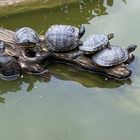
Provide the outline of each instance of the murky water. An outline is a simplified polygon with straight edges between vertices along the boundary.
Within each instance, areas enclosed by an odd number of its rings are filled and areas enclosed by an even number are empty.
[[[66,5],[50,10],[44,9],[27,13],[0,18],[0,22],[1,26],[10,29],[15,30],[18,28],[25,26],[29,26],[35,29],[39,33],[45,32],[46,29],[53,24],[59,23],[60,24],[71,24],[77,26],[83,24],[86,28],[86,33],[82,40],[84,40],[89,35],[93,33],[108,33],[112,32],[115,34],[115,38],[110,42],[125,47],[132,43],[138,44],[138,48],[135,52],[136,58],[134,62],[129,66],[133,73],[130,79],[123,81],[115,81],[95,74],[91,74],[66,65],[54,64],[48,67],[52,74],[52,76],[48,78],[35,77],[24,74],[23,78],[12,82],[7,82],[0,80],[0,139],[7,140],[14,140],[18,139],[23,140],[44,140],[48,139],[53,140],[119,140],[138,140],[140,136],[139,132],[140,128],[140,72],[139,68],[140,64],[140,50],[139,46],[140,42],[139,36],[140,32],[140,21],[139,17],[140,9],[140,0],[134,0],[123,1],[119,0],[110,0],[102,2],[101,0],[82,0],[80,4]]]

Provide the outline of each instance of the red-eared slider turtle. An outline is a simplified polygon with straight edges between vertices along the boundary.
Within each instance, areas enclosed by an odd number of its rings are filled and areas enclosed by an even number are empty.
[[[5,44],[2,42],[0,42],[0,78],[4,79],[2,80],[6,80],[8,81],[17,79],[20,75],[19,69],[16,62],[15,58],[5,53]]]
[[[132,55],[131,52],[135,50],[137,46],[138,45],[136,45],[132,44],[134,45],[130,45],[126,48],[128,49],[122,48],[120,47],[115,45],[111,45],[111,49],[109,49],[107,48],[99,52],[92,56],[92,60],[94,64],[102,67],[110,67],[121,64],[121,63],[125,62],[129,63],[131,60]]]
[[[39,44],[39,37],[37,33],[32,29],[28,27],[24,27],[16,31],[14,38],[17,44],[19,44],[23,46],[30,47],[32,47]]]
[[[109,41],[111,39],[115,36],[114,35],[113,33],[108,34],[110,35],[101,34],[97,34],[91,35],[84,41],[83,45],[79,46],[79,50],[81,50],[75,54],[74,54],[72,58],[76,58],[81,55],[86,54],[92,54],[102,50],[106,48],[110,48],[111,47]]]
[[[84,26],[82,26],[78,29],[79,28],[69,25],[55,25],[51,26],[45,34],[46,46],[47,44],[48,50],[54,52],[52,51],[61,52],[70,51],[77,47],[77,46],[81,45],[81,43],[79,39],[84,35],[85,31],[85,30]]]

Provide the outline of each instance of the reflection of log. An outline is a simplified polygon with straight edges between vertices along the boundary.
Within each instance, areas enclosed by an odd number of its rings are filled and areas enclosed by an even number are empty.
[[[33,50],[35,53],[35,57],[27,57],[24,52],[25,52],[25,48],[16,44],[13,38],[14,32],[4,29],[0,29],[0,40],[4,41],[7,45],[8,46],[6,50],[7,53],[18,58],[18,62],[20,67],[22,71],[29,73],[38,73],[43,72],[44,68],[43,64],[47,65],[46,64],[54,61],[62,63],[66,63],[71,64],[75,66],[88,71],[95,72],[106,75],[109,77],[117,78],[118,79],[122,79],[127,78],[131,75],[131,71],[127,69],[125,64],[121,64],[117,66],[111,68],[107,68],[99,67],[95,66],[89,58],[85,56],[81,56],[73,60],[71,58],[72,55],[78,51],[79,50],[70,51],[72,52],[62,53],[49,53],[47,49],[44,44],[43,40],[43,36],[40,36],[41,43],[40,47],[36,48],[38,47],[33,48]]]
[[[109,79],[102,76],[100,76],[96,74],[87,73],[86,71],[82,71],[77,69],[77,68],[70,66],[69,66],[65,64],[53,63],[55,64],[50,63],[52,64],[47,67],[49,67],[49,71],[55,78],[66,81],[70,81],[74,82],[73,81],[87,88],[92,88],[96,87],[101,88],[110,88],[108,89],[120,87],[125,84],[131,85],[132,83],[131,79],[130,78],[126,80],[122,80],[120,81],[112,79]]]

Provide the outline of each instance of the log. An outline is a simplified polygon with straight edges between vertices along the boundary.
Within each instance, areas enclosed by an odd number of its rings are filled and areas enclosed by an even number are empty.
[[[25,48],[15,43],[14,36],[15,32],[11,31],[6,29],[0,28],[0,40],[4,42],[7,46],[6,49],[6,53],[12,56],[17,58],[19,66],[22,72],[30,74],[43,74],[47,72],[48,75],[47,67],[47,63],[48,64],[55,62],[60,63],[65,63],[71,65],[72,65],[86,71],[88,71],[99,74],[104,75],[105,75],[108,77],[118,79],[120,80],[129,78],[131,76],[131,72],[127,67],[127,65],[123,63],[119,65],[112,67],[107,68],[103,67],[96,66],[91,60],[90,58],[84,55],[80,56],[75,59],[71,59],[71,55],[72,57],[76,52],[77,54],[78,49],[73,50],[73,51],[62,53],[56,52],[58,53],[50,53],[45,44],[44,37],[42,34],[40,37],[41,42],[39,47],[35,47],[30,50],[34,52],[34,56],[28,56],[28,53],[25,53]]]

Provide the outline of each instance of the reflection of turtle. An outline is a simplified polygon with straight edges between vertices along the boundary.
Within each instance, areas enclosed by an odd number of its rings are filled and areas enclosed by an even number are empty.
[[[14,38],[17,44],[19,44],[23,46],[31,47],[37,45],[39,42],[39,37],[37,33],[32,29],[28,27],[24,27],[16,31],[15,36]]]
[[[121,63],[125,62],[129,63],[132,59],[132,57],[131,52],[135,50],[137,46],[135,45],[131,45],[127,47],[129,48],[125,49],[115,45],[111,45],[111,49],[109,49],[107,48],[99,52],[92,56],[92,59],[93,63],[94,63],[99,66],[104,67],[109,67],[121,64]]]
[[[0,77],[4,80],[13,80],[17,79],[20,75],[18,67],[15,61],[15,60],[16,59],[11,56],[5,53],[5,44],[2,42],[0,42]]]
[[[85,33],[85,29],[82,25],[79,29],[73,26],[69,25],[54,25],[52,26],[51,26],[45,34],[45,38],[47,45],[48,49],[51,51],[55,51],[59,52],[70,51],[77,47],[77,46],[81,44],[79,40],[83,35]]]
[[[114,34],[112,33],[108,35],[102,34],[97,34],[89,36],[83,44],[82,46],[79,46],[79,50],[81,50],[72,57],[75,58],[83,54],[92,54],[96,52],[100,51],[108,47],[109,49],[110,47],[110,45],[109,40],[113,38],[114,36]]]

